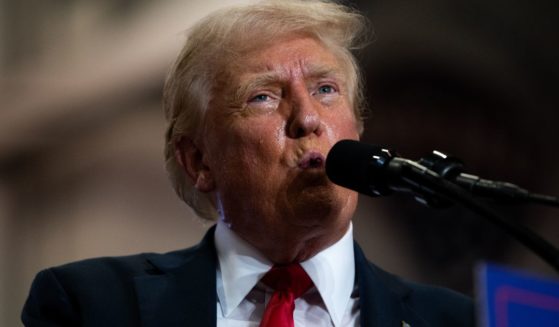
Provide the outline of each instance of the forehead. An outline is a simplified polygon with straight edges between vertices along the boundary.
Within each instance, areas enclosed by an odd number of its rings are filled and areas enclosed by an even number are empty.
[[[231,67],[232,72],[234,76],[240,77],[257,74],[269,74],[278,75],[285,78],[296,76],[301,74],[305,76],[326,75],[343,75],[343,71],[340,59],[321,42],[311,37],[295,35],[297,36],[284,37],[265,46],[256,47],[242,55],[238,59]]]

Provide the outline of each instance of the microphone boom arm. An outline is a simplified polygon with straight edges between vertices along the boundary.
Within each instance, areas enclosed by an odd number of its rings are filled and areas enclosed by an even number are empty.
[[[434,171],[444,178],[468,190],[475,195],[488,198],[508,204],[526,203],[531,202],[538,204],[556,207],[559,207],[559,198],[547,195],[532,193],[514,184],[506,182],[483,179],[475,175],[464,173],[463,164],[460,160],[436,150],[419,160],[420,164]]]
[[[458,204],[480,215],[516,239],[553,267],[559,272],[559,250],[547,241],[525,226],[514,222],[505,220],[490,208],[475,198],[470,188],[457,184],[456,177],[467,175],[462,173],[462,162],[438,152],[432,157],[427,157],[417,162],[395,156],[392,151],[381,147],[366,144],[353,140],[343,140],[335,144],[328,154],[326,162],[326,174],[332,182],[339,185],[373,197],[388,195],[393,192],[406,192],[414,194],[417,200],[431,206],[440,207],[454,203]]]
[[[524,245],[553,267],[559,273],[559,250],[550,243],[528,228],[522,225],[504,219],[487,206],[473,197],[468,191],[450,181],[446,180],[436,173],[410,160],[398,158],[393,158],[401,160],[392,160],[389,164],[388,170],[392,176],[400,175],[400,181],[407,185],[413,192],[433,194],[446,200],[453,202],[473,211],[483,217],[515,238]]]

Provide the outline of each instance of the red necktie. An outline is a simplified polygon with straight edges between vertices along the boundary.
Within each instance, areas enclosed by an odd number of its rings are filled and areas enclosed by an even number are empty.
[[[299,264],[292,264],[284,266],[276,265],[269,270],[261,281],[275,290],[266,308],[261,322],[259,327],[294,327],[293,313],[295,306],[294,300],[304,293],[312,286],[312,282],[307,274]]]

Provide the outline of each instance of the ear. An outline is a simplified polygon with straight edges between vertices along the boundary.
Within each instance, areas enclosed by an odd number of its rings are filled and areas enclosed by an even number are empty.
[[[215,184],[210,169],[206,164],[204,158],[204,153],[190,138],[182,137],[176,141],[174,145],[175,149],[175,158],[180,165],[187,176],[189,176],[197,190],[205,193],[213,191],[215,188]]]

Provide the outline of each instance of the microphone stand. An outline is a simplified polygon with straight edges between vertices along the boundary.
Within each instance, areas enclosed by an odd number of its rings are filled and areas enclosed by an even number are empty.
[[[388,163],[388,170],[389,174],[394,181],[394,185],[398,185],[390,188],[396,191],[410,191],[428,198],[440,198],[463,206],[485,218],[503,230],[511,235],[553,267],[559,273],[559,250],[550,243],[525,226],[504,219],[487,206],[474,198],[469,192],[451,181],[445,179],[439,174],[429,169],[422,165],[410,160],[395,157]]]
[[[435,150],[428,155],[420,159],[418,163],[437,173],[442,177],[468,190],[471,194],[488,198],[509,204],[528,203],[532,203],[550,206],[559,208],[559,199],[555,197],[547,195],[532,193],[514,184],[506,182],[483,179],[474,175],[464,173],[463,163],[459,159]]]

